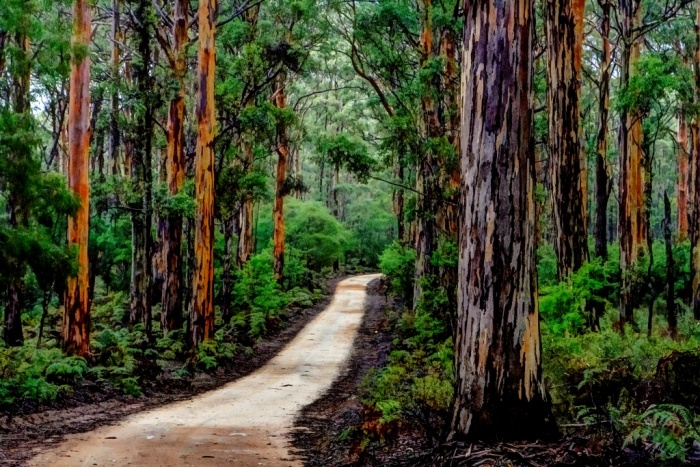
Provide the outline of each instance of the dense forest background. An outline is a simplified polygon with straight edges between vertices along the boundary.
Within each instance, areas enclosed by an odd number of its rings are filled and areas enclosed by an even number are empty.
[[[0,12],[0,287],[4,314],[0,367],[0,409],[7,412],[50,404],[87,380],[137,396],[159,380],[188,379],[249,351],[294,310],[320,301],[330,276],[381,269],[396,305],[387,315],[394,340],[387,364],[367,377],[361,392],[371,422],[347,427],[362,449],[407,431],[422,434],[428,446],[452,436],[514,437],[565,434],[595,439],[596,450],[617,449],[651,461],[689,461],[700,455],[700,435],[697,430],[700,313],[700,5],[690,0],[551,0],[492,2],[253,0],[223,2],[176,0],[4,0]],[[471,304],[481,303],[482,315],[500,323],[485,358],[484,338],[467,323]],[[521,380],[481,386],[467,365],[479,354],[487,374],[515,374]]]

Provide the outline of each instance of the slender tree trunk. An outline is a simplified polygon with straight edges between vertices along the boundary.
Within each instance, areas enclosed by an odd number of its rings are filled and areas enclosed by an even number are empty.
[[[123,40],[120,22],[120,7],[119,0],[112,0],[112,48],[110,68],[112,84],[111,97],[110,124],[109,159],[112,165],[111,174],[115,177],[119,172],[119,155],[120,137],[119,122],[120,100],[119,96],[120,76],[120,44]]]
[[[137,43],[139,59],[134,64],[134,69],[138,94],[141,104],[135,112],[135,132],[130,137],[134,146],[134,153],[131,162],[131,176],[135,193],[134,202],[130,203],[132,210],[132,266],[130,304],[130,324],[143,323],[149,336],[151,327],[152,267],[151,257],[153,240],[151,230],[152,224],[151,209],[152,187],[152,140],[154,123],[153,118],[153,101],[150,72],[153,34],[152,6],[150,0],[140,0],[135,11],[135,15],[138,22]]]
[[[286,126],[284,121],[280,121],[277,126],[277,145],[278,161],[276,173],[276,185],[273,212],[273,245],[274,273],[278,282],[282,281],[284,272],[285,240],[284,207],[284,195],[287,167],[287,160],[289,153],[289,144],[287,138]],[[286,108],[286,73],[281,72],[277,79],[277,84],[275,94],[275,105],[281,110]]]
[[[89,354],[89,341],[90,323],[88,294],[89,274],[88,246],[89,224],[89,147],[90,143],[89,120],[90,96],[90,66],[89,49],[91,41],[91,18],[90,3],[86,0],[75,0],[73,11],[72,45],[73,49],[71,60],[68,129],[68,145],[69,149],[68,168],[68,185],[81,202],[75,215],[68,218],[68,246],[77,248],[77,275],[68,277],[63,320],[64,349],[67,353],[85,356]]]
[[[254,201],[251,195],[247,193],[243,197],[239,214],[239,225],[240,229],[236,262],[239,270],[247,263],[251,256],[253,251],[253,217]],[[242,139],[241,143],[245,160],[244,161],[244,170],[247,172],[253,170],[254,158],[252,143],[247,139],[247,135],[242,135]]]
[[[198,126],[195,166],[195,192],[197,203],[195,222],[195,260],[192,290],[193,295],[190,305],[191,343],[196,346],[204,340],[214,338],[214,296],[213,289],[214,267],[213,255],[214,237],[214,196],[215,192],[214,151],[215,106],[214,99],[215,61],[215,28],[216,0],[201,0],[198,10],[199,38],[198,65],[198,80],[199,86],[196,104],[196,111]]]
[[[233,239],[236,221],[236,215],[230,215],[224,220],[222,229],[225,243],[225,255],[223,263],[221,302],[221,309],[223,324],[229,323],[233,315],[233,308],[231,303],[233,288],[233,273],[232,269],[234,252],[234,243]]]
[[[426,143],[426,150],[420,156],[416,176],[416,189],[419,193],[417,200],[415,243],[416,254],[415,275],[413,298],[413,309],[416,310],[423,295],[424,280],[429,276],[435,276],[435,270],[431,261],[438,244],[437,227],[438,205],[436,201],[438,194],[437,185],[440,172],[435,155]],[[421,98],[422,115],[421,126],[421,135],[428,141],[441,135],[437,108],[432,92],[440,89],[440,76],[436,72],[431,82],[432,89],[424,89]],[[436,54],[434,49],[433,38],[434,34],[431,17],[431,0],[422,0],[422,32],[420,38],[419,50],[421,58],[421,68],[429,64]]]
[[[601,25],[602,47],[600,71],[598,127],[596,145],[596,202],[595,239],[595,253],[597,257],[607,260],[607,224],[609,193],[609,180],[607,166],[607,143],[610,100],[611,60],[610,25],[610,13],[611,5],[609,0],[599,0],[602,10],[602,21]]]
[[[175,196],[181,193],[185,178],[186,164],[184,147],[185,87],[184,79],[187,71],[186,54],[186,47],[188,40],[188,0],[176,0],[173,18],[173,68],[172,73],[179,86],[177,94],[171,99],[168,113],[166,167],[166,178],[169,194]],[[164,332],[181,328],[183,323],[182,273],[183,262],[182,257],[182,214],[175,212],[169,212],[159,220],[160,243],[162,248],[161,256],[164,268],[164,278],[161,294],[161,325]]]
[[[678,237],[681,242],[688,238],[688,176],[689,164],[688,137],[688,127],[685,113],[685,109],[681,109],[679,116],[678,145],[678,153],[677,157],[678,165],[678,179],[677,216],[678,216],[677,223]]]
[[[620,293],[620,313],[622,328],[625,322],[632,322],[635,302],[631,288],[631,273],[638,258],[646,253],[646,239],[644,185],[645,175],[643,167],[642,152],[643,135],[642,128],[642,115],[636,110],[625,110],[621,113],[620,136],[619,212],[618,227],[620,246],[620,266],[622,274],[622,289]],[[640,53],[641,43],[632,37],[634,30],[638,25],[641,14],[641,5],[639,0],[621,0],[619,5],[622,27],[622,36],[620,40],[622,48],[622,58],[620,84],[622,88],[627,87]]]
[[[589,258],[585,215],[584,176],[582,164],[581,126],[579,122],[579,105],[581,90],[581,77],[583,33],[582,29],[585,0],[547,0],[547,71],[548,89],[547,94],[549,117],[549,150],[553,203],[553,216],[555,232],[555,248],[557,255],[557,267],[559,279],[563,280],[582,266]]]
[[[692,288],[692,306],[695,320],[700,320],[700,115],[693,118],[691,125],[692,142],[691,163],[691,222],[690,226],[691,254],[690,264]],[[695,80],[695,93],[694,98],[696,105],[700,100],[700,4],[697,10],[695,27],[696,43],[694,58]]]
[[[553,429],[542,377],[541,354],[535,261],[535,219],[534,192],[535,174],[532,97],[533,81],[533,0],[512,0],[507,2],[465,2],[465,19],[463,75],[470,77],[463,86],[462,147],[461,159],[463,192],[460,198],[459,279],[456,345],[456,397],[451,437],[467,436],[480,439],[541,436],[546,429]]]
[[[7,346],[22,346],[24,339],[21,318],[23,303],[24,276],[26,269],[24,258],[18,258],[10,271],[6,271],[10,277],[6,296],[3,338]],[[25,32],[18,32],[15,36],[17,51],[13,58],[17,62],[13,68],[11,93],[13,112],[28,123],[31,118],[30,110],[30,41]],[[28,211],[27,200],[24,186],[11,183],[9,191],[6,195],[9,223],[12,228],[26,227],[28,222]],[[17,167],[30,167],[32,153],[19,148],[12,152],[12,157]]]
[[[667,193],[664,191],[664,210],[665,214],[664,223],[664,234],[666,258],[666,296],[669,332],[674,339],[677,335],[677,316],[675,302],[675,283],[674,272],[675,266],[673,257],[672,236],[672,230],[671,207],[670,200]]]

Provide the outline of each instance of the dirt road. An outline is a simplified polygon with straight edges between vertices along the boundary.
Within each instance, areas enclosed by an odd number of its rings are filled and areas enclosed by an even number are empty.
[[[252,374],[218,389],[195,398],[129,417],[117,425],[105,427],[89,433],[71,436],[53,450],[39,454],[29,462],[34,466],[215,466],[224,465],[247,466],[297,466],[302,464],[288,452],[289,434],[295,417],[302,407],[314,401],[330,386],[350,354],[357,330],[363,316],[366,285],[379,275],[366,275],[349,278],[339,284],[331,304],[304,329],[295,339],[267,364]]]

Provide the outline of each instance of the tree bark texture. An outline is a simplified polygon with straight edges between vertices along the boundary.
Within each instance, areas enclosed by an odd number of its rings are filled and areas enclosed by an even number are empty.
[[[413,310],[417,309],[423,294],[423,283],[426,277],[434,275],[435,271],[431,261],[438,245],[437,224],[438,208],[437,197],[439,192],[437,185],[439,180],[440,170],[436,155],[430,147],[430,140],[441,135],[437,104],[434,94],[440,90],[440,75],[435,72],[430,84],[423,90],[421,98],[421,136],[426,140],[425,151],[420,155],[416,175],[416,189],[419,193],[417,200],[415,242],[416,256],[413,301]],[[431,15],[431,0],[422,0],[422,30],[419,47],[421,69],[437,56],[439,44],[434,44],[434,33]]]
[[[559,279],[563,280],[576,271],[589,259],[587,238],[583,164],[579,105],[581,90],[581,77],[583,33],[582,29],[585,0],[547,0],[547,77],[548,85],[547,96],[549,116],[549,151],[555,235],[554,245],[557,256],[557,268]]]
[[[690,225],[691,255],[692,306],[695,320],[700,320],[700,116],[696,116],[692,120],[691,129],[692,139],[691,166],[691,221]],[[700,6],[698,6],[696,13],[695,33],[696,37],[696,49],[694,55],[695,83],[695,93],[694,97],[695,103],[700,102]]]
[[[186,165],[184,144],[185,94],[185,78],[187,67],[185,48],[188,42],[188,0],[176,0],[173,16],[172,78],[178,82],[179,87],[177,92],[170,101],[167,126],[166,179],[169,195],[175,196],[181,193],[185,178]],[[169,331],[181,328],[183,323],[182,270],[183,265],[182,254],[182,214],[174,212],[169,212],[159,220],[160,243],[162,248],[161,254],[164,268],[164,278],[161,294],[161,323],[163,331]]]
[[[213,253],[214,239],[214,195],[215,191],[214,176],[214,139],[215,117],[214,89],[215,69],[215,30],[216,0],[201,0],[198,10],[199,40],[196,112],[198,125],[195,161],[195,194],[197,203],[195,221],[194,254],[195,258],[190,309],[191,343],[196,346],[204,340],[214,338],[214,296],[213,289],[214,267]]]
[[[632,321],[635,303],[631,288],[630,276],[637,259],[646,253],[646,239],[644,187],[645,176],[642,157],[643,132],[642,127],[642,115],[636,110],[623,110],[621,114],[619,142],[620,147],[619,204],[618,231],[620,243],[620,266],[622,274],[622,289],[620,295],[620,311],[621,323]],[[620,83],[622,88],[626,87],[634,71],[635,65],[640,55],[640,40],[632,36],[640,20],[641,5],[639,0],[620,0],[618,8],[621,19],[621,33],[622,58]]]
[[[465,23],[463,71],[463,98],[461,132],[461,154],[462,192],[460,199],[459,275],[456,344],[456,396],[451,437],[537,437],[550,425],[541,365],[541,353],[535,260],[535,215],[534,192],[535,174],[532,97],[533,75],[533,0],[512,0],[500,2],[483,0],[465,2]]]
[[[274,262],[273,267],[275,276],[278,282],[282,282],[284,271],[285,249],[284,199],[285,193],[285,185],[287,169],[287,162],[289,154],[289,143],[287,138],[286,123],[281,119],[277,126],[277,146],[278,160],[276,172],[276,184],[273,211],[273,254]],[[280,72],[277,79],[275,95],[275,105],[281,110],[286,109],[286,72]]]
[[[89,276],[88,244],[89,228],[89,201],[90,197],[89,166],[90,125],[89,120],[90,94],[90,66],[89,49],[91,41],[91,13],[89,0],[75,0],[73,10],[72,46],[73,50],[71,61],[68,129],[68,185],[81,202],[75,216],[68,216],[68,245],[77,249],[77,276],[68,277],[62,326],[65,352],[86,357],[89,353],[89,339],[90,325],[88,292]]]
[[[138,26],[136,39],[139,59],[135,61],[133,66],[136,82],[136,90],[141,104],[134,113],[135,121],[134,133],[130,135],[134,149],[131,165],[131,177],[135,196],[131,202],[132,232],[132,268],[130,294],[130,324],[143,323],[149,336],[151,327],[152,265],[151,257],[153,240],[151,232],[152,222],[151,212],[152,190],[152,143],[154,122],[153,115],[153,100],[150,70],[151,64],[151,45],[153,38],[153,15],[151,2],[147,0],[140,0],[135,11]]]

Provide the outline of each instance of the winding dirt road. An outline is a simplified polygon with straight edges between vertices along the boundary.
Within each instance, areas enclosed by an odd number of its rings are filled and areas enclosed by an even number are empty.
[[[295,417],[302,408],[320,397],[338,375],[350,353],[364,312],[365,290],[368,283],[379,275],[366,275],[349,278],[338,284],[332,303],[299,333],[295,339],[267,364],[248,376],[195,398],[129,417],[114,426],[107,426],[91,432],[72,436],[52,450],[39,454],[30,461],[31,466],[217,466],[224,465],[247,466],[298,466],[302,463],[289,452],[288,439]]]

